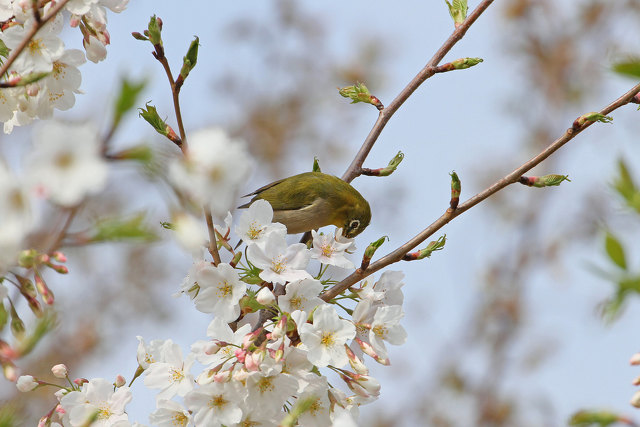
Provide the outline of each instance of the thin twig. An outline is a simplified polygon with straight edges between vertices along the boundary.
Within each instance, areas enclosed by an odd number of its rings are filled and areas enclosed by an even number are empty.
[[[213,259],[214,265],[218,265],[221,261],[217,246],[217,242],[215,232],[215,227],[213,221],[211,212],[209,208],[205,206],[204,210],[209,236],[209,251]]]
[[[342,177],[346,182],[350,182],[359,175],[363,164],[370,151],[387,123],[393,115],[423,82],[435,74],[437,65],[452,48],[465,34],[469,28],[491,4],[494,0],[483,0],[476,8],[454,32],[450,36],[418,74],[414,77],[400,93],[387,107],[380,111],[379,116],[356,156]]]
[[[62,9],[69,0],[60,0],[49,12],[46,16],[42,17],[41,20],[33,25],[19,45],[14,48],[9,56],[0,68],[0,76],[4,76],[6,74],[10,67],[20,54],[27,46],[32,39],[41,28]]]
[[[175,113],[181,140],[180,148],[185,155],[187,151],[187,141],[182,118],[181,113],[181,109],[179,101],[179,88],[177,87],[174,79],[166,56],[162,55],[161,57],[156,57],[163,67],[167,75],[168,79],[170,83],[174,108]]]
[[[435,221],[421,232],[401,246],[370,265],[365,271],[359,269],[321,295],[322,300],[328,301],[359,281],[379,270],[393,263],[400,261],[405,254],[434,234],[453,219],[507,186],[517,182],[521,176],[539,164],[585,129],[595,122],[589,121],[580,126],[567,129],[563,135],[552,143],[540,153],[526,162],[504,177],[458,206],[456,210],[449,209]],[[635,95],[640,94],[640,83],[600,111],[601,114],[606,115],[619,108],[631,102]]]
[[[56,250],[59,249],[62,244],[63,240],[67,235],[67,232],[73,221],[81,208],[81,204],[79,204],[68,209],[68,214],[66,219],[62,227],[56,236],[54,241],[52,243],[47,249],[45,253],[50,254]]]

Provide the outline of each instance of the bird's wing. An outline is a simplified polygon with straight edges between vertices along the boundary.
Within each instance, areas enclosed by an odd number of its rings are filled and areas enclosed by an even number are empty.
[[[283,178],[283,179],[278,180],[264,186],[256,190],[255,191],[241,197],[248,197],[254,195],[256,195],[266,190],[275,186],[285,180],[287,178]]]

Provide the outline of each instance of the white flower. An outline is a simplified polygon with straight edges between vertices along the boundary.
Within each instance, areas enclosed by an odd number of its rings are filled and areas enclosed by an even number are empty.
[[[404,314],[402,307],[398,305],[388,306],[378,307],[373,318],[369,335],[369,339],[371,344],[378,355],[383,358],[387,358],[387,353],[384,341],[394,345],[402,345],[406,340],[407,334],[403,327],[399,324]]]
[[[79,88],[81,84],[82,78],[81,74],[77,67],[85,63],[86,61],[84,53],[80,50],[76,49],[70,49],[64,51],[61,57],[53,62],[53,72],[39,83],[43,86],[42,91],[44,95],[43,101],[52,111],[53,107],[64,111],[70,109],[75,103],[75,93],[80,93]],[[47,118],[46,115],[39,112],[39,118]]]
[[[313,382],[307,385],[302,393],[298,398],[299,401],[311,400],[313,402],[308,410],[303,412],[297,421],[306,427],[322,427],[330,425],[330,402],[328,396],[328,390],[329,388],[326,377],[323,376],[318,378]]]
[[[265,200],[260,199],[253,202],[247,210],[243,212],[235,229],[236,234],[244,241],[248,244],[250,243],[263,244],[271,233],[279,233],[283,238],[286,234],[286,228],[283,224],[277,223],[272,223],[273,217],[273,210],[271,204]]]
[[[98,3],[98,0],[69,0],[64,7],[73,14],[79,15],[83,15],[89,12],[92,5]]]
[[[50,72],[53,68],[53,62],[63,54],[64,49],[64,45],[61,39],[57,36],[62,28],[62,16],[58,15],[43,27],[38,32],[30,41],[27,47],[21,53],[13,64],[11,69],[17,71],[20,75],[36,72]],[[33,19],[29,19],[22,25],[13,25],[0,33],[0,37],[10,49],[15,49],[22,41],[35,23]]]
[[[14,14],[13,13],[13,0],[0,0],[0,21],[6,21],[10,19]]]
[[[149,421],[154,425],[161,427],[185,427],[189,424],[191,417],[188,411],[179,403],[169,400],[162,399],[157,402],[157,409],[149,415]]]
[[[247,324],[239,328],[234,333],[225,321],[216,316],[207,327],[207,335],[217,342],[221,342],[226,344],[217,344],[213,341],[197,341],[192,345],[191,350],[197,361],[208,367],[197,379],[198,384],[205,384],[214,380],[208,373],[208,369],[212,368],[226,361],[233,364],[235,350],[239,348],[242,344],[246,335],[251,332],[251,325]]]
[[[242,411],[237,402],[242,402],[245,396],[244,390],[235,382],[216,383],[214,382],[202,386],[186,395],[184,400],[187,407],[192,413],[194,422],[196,426],[218,427],[224,425],[231,425],[240,421],[242,417]]]
[[[207,251],[203,246],[199,254],[193,254],[194,261],[187,274],[176,293],[172,295],[175,298],[179,298],[182,294],[186,294],[193,299],[196,295],[199,288],[195,282],[195,278],[200,270],[212,264],[211,262],[205,259]]]
[[[180,190],[195,200],[198,204],[210,206],[213,213],[219,216],[224,215],[233,206],[239,186],[244,183],[250,169],[251,161],[244,142],[234,139],[230,139],[224,131],[218,128],[210,128],[189,134],[188,151],[186,155],[175,161],[169,166],[169,177],[173,184]]]
[[[67,367],[63,364],[57,364],[52,367],[51,370],[53,374],[56,378],[66,378],[67,374]]]
[[[19,251],[27,234],[30,232],[33,225],[29,199],[25,187],[1,161],[0,164],[0,273],[9,266],[16,262]]]
[[[285,238],[278,234],[273,233],[268,236],[264,246],[258,245],[250,245],[247,250],[247,257],[253,264],[262,270],[259,277],[265,281],[275,283],[283,284],[288,281],[290,282],[307,278],[311,278],[311,276],[305,269],[309,261],[310,253],[306,248],[306,244],[300,243],[287,246]]]
[[[250,373],[246,380],[246,387],[248,391],[247,404],[251,407],[280,407],[290,398],[295,394],[298,388],[298,381],[290,375],[285,375],[281,373],[282,366],[278,364],[271,358],[267,357],[260,366],[260,370]]]
[[[27,392],[31,391],[37,387],[38,383],[33,376],[29,375],[23,375],[18,378],[16,385],[17,389],[22,392]]]
[[[385,271],[377,282],[373,286],[369,286],[368,282],[364,283],[358,292],[361,298],[365,298],[377,303],[387,305],[402,305],[404,297],[401,288],[404,284],[402,281],[404,277],[403,273],[399,271]]]
[[[148,346],[146,345],[144,340],[141,336],[137,336],[139,343],[137,350],[137,359],[139,364],[143,369],[147,369],[152,363],[161,362],[162,352],[162,347],[166,341],[162,340],[152,340]]]
[[[319,367],[326,366],[330,364],[339,368],[348,363],[348,358],[346,354],[344,346],[347,341],[355,337],[356,333],[354,324],[346,320],[340,319],[334,307],[330,305],[327,304],[318,306],[313,315],[313,325],[306,323],[299,327],[301,341],[307,348],[309,352],[308,357],[310,362]]]
[[[358,425],[352,414],[348,410],[343,408],[336,404],[334,410],[332,413],[332,427],[358,427]]]
[[[60,403],[61,407],[69,415],[69,424],[73,427],[85,425],[98,412],[97,420],[90,425],[98,427],[105,427],[114,425],[119,421],[127,421],[127,415],[125,412],[125,405],[131,401],[132,397],[131,393],[128,387],[122,387],[115,390],[112,383],[102,378],[97,378],[91,380],[83,385],[81,391],[73,391],[68,393],[61,398]]]
[[[338,241],[333,233],[327,234],[321,234],[314,230],[312,230],[313,242],[313,247],[311,250],[311,257],[317,259],[323,264],[332,265],[343,268],[354,268],[354,264],[345,257],[345,253],[352,245],[351,241],[342,243]],[[339,228],[335,234],[341,233]]]
[[[366,342],[369,342],[369,334],[374,315],[376,311],[376,307],[374,307],[371,300],[363,298],[358,303],[352,314],[352,321],[354,322],[356,329],[356,336],[360,339]],[[360,351],[359,346],[357,351]]]
[[[29,159],[29,170],[33,172],[31,178],[36,187],[53,201],[62,205],[71,206],[78,204],[86,195],[100,191],[106,183],[108,169],[105,161],[101,155],[101,149],[96,130],[92,124],[65,124],[55,121],[49,121],[39,128],[34,138],[34,149]]]
[[[255,407],[243,408],[243,413],[240,422],[234,425],[234,427],[264,427],[277,426],[278,424],[275,417],[282,414],[279,410],[279,408],[273,408],[273,406],[269,406],[265,407]]]
[[[25,96],[25,88],[5,88],[0,90],[0,122],[7,122],[13,118],[14,114],[18,107],[18,100],[21,96]]]
[[[175,233],[175,237],[179,244],[193,255],[198,254],[207,242],[208,232],[205,224],[203,220],[185,212],[180,212],[173,217],[172,221]]]
[[[153,363],[146,369],[144,383],[148,388],[160,389],[156,399],[169,399],[176,395],[183,396],[193,389],[194,383],[193,376],[189,373],[194,359],[190,355],[183,361],[181,347],[170,340],[166,340],[161,349],[161,358],[164,362],[157,362]]]
[[[126,7],[128,4],[129,0],[99,0],[99,3],[103,6],[107,7],[108,8],[113,12],[118,13],[122,12]]]
[[[230,322],[234,320],[239,316],[240,312],[239,302],[246,290],[246,284],[240,280],[237,271],[227,263],[221,263],[217,267],[210,264],[203,267],[197,271],[194,278],[200,288],[198,294],[194,299],[195,303],[196,309],[205,313],[214,313],[226,321]]]
[[[83,38],[83,45],[85,49],[86,53],[87,59],[94,63],[98,63],[106,58],[107,52],[105,44],[97,38],[91,35],[87,38]]]
[[[278,304],[284,312],[292,313],[293,311],[298,310],[309,313],[317,306],[325,302],[318,297],[323,288],[321,282],[312,278],[308,279],[299,280],[289,283],[286,287],[286,294],[278,297]]]

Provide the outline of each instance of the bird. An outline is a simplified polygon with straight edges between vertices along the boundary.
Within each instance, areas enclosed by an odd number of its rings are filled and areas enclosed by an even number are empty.
[[[310,231],[330,224],[342,229],[342,234],[349,239],[358,235],[369,225],[371,218],[371,212],[369,204],[359,192],[348,183],[338,177],[318,172],[306,172],[270,183],[243,197],[254,196],[249,202],[238,207],[247,208],[256,200],[263,199],[270,203],[274,212],[273,221],[282,223],[286,226],[288,235]]]

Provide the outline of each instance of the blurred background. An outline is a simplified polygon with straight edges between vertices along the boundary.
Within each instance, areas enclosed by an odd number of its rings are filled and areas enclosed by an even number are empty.
[[[615,268],[603,248],[607,229],[619,237],[629,260],[638,259],[638,217],[614,189],[620,158],[625,160],[631,175],[638,174],[640,114],[632,104],[613,113],[613,124],[595,124],[530,174],[567,173],[572,181],[544,190],[513,185],[453,221],[441,231],[447,235],[446,248],[429,259],[392,265],[389,269],[404,271],[406,345],[390,348],[391,367],[369,365],[382,385],[381,399],[361,409],[361,424],[373,426],[564,426],[572,413],[585,408],[612,410],[640,421],[640,413],[628,404],[638,370],[629,367],[628,358],[640,349],[640,306],[632,294],[614,311],[607,302],[616,291]],[[121,78],[149,81],[139,104],[149,101],[174,125],[171,96],[164,72],[150,53],[151,45],[134,40],[129,33],[145,29],[152,14],[162,17],[166,55],[176,73],[194,35],[201,37],[198,63],[181,91],[186,132],[215,124],[246,140],[258,165],[245,189],[247,193],[268,181],[310,170],[316,155],[324,173],[342,175],[378,116],[374,106],[350,103],[335,88],[363,81],[386,106],[444,43],[454,26],[443,1],[370,2],[322,2],[283,0],[246,3],[193,0],[174,2],[136,0],[122,14],[109,14],[111,42],[105,63],[82,65],[83,83],[74,109],[58,117],[95,121],[107,129]],[[372,203],[373,223],[357,240],[356,264],[369,242],[388,234],[389,240],[378,252],[382,255],[407,241],[448,208],[450,173],[454,169],[461,178],[464,201],[531,158],[564,132],[579,115],[602,108],[636,83],[610,71],[612,63],[640,53],[640,0],[598,1],[504,0],[492,5],[443,61],[480,56],[485,62],[473,68],[433,76],[405,103],[386,127],[363,166],[381,168],[400,150],[406,158],[390,177],[358,177],[352,184]],[[131,164],[114,164],[106,192],[88,202],[70,228],[80,232],[98,219],[145,212],[148,224],[162,239],[153,244],[119,243],[65,249],[71,274],[46,277],[57,298],[60,324],[20,366],[24,373],[50,379],[50,366],[65,362],[73,377],[131,378],[136,368],[137,334],[146,340],[172,338],[187,352],[189,344],[204,337],[209,317],[195,311],[188,298],[173,298],[192,261],[160,226],[174,201],[153,172]],[[158,158],[176,155],[178,150],[132,113],[114,137],[113,151],[144,142],[151,145]],[[0,383],[0,398],[22,411],[29,426],[56,404],[48,389],[20,396],[7,381]],[[0,153],[17,167],[28,148],[31,129],[25,128],[0,138]],[[145,424],[154,406],[154,395],[135,383],[128,418]],[[82,46],[79,32],[67,29],[66,46]],[[49,208],[40,218],[43,229],[60,214]],[[640,262],[629,261],[629,271],[640,269]]]

